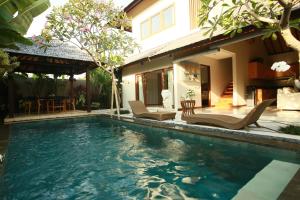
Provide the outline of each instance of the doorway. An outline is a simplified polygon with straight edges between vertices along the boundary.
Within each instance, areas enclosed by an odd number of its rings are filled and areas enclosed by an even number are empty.
[[[210,107],[211,105],[211,97],[210,92],[211,88],[210,73],[210,66],[204,65],[200,65],[201,83],[201,95],[202,107]]]
[[[169,90],[172,97],[173,105],[174,107],[174,87],[173,68],[165,68],[167,69],[158,70],[144,73],[136,75],[136,100],[138,100],[143,101],[146,106],[162,106],[163,104],[163,100],[161,94],[162,90]]]

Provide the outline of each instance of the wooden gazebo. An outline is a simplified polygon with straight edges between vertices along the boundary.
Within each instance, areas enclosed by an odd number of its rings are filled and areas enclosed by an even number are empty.
[[[16,56],[21,65],[13,71],[16,72],[43,74],[52,74],[55,76],[66,75],[70,76],[71,93],[71,97],[73,97],[73,84],[74,76],[79,74],[86,73],[86,92],[87,112],[91,111],[90,79],[90,70],[97,68],[97,66],[89,55],[74,45],[67,43],[60,44],[60,41],[53,41],[52,44],[53,47],[49,47],[46,51],[42,49],[37,45],[28,46],[24,45],[18,45],[20,49],[18,50],[7,49],[4,51],[8,52],[12,56]],[[9,78],[8,85],[9,117],[14,117],[15,108],[14,107],[15,98],[14,95],[14,86],[12,78]]]

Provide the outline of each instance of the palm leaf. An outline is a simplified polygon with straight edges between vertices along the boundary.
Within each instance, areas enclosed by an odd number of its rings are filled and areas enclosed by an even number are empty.
[[[32,41],[25,38],[23,36],[27,31],[31,24],[33,20],[33,18],[37,16],[49,8],[50,4],[49,0],[0,0],[0,47],[16,48],[16,45],[13,43],[21,43],[29,45],[32,44]]]

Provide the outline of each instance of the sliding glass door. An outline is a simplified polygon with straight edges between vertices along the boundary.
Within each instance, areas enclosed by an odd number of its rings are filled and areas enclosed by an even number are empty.
[[[163,99],[162,98],[161,93],[163,89],[165,90],[169,90],[171,95],[172,101],[173,103],[174,95],[174,85],[173,70],[172,68],[168,68],[166,69],[158,70],[150,72],[148,72],[136,75],[136,100],[138,100],[143,101],[145,105],[150,106],[162,106]]]

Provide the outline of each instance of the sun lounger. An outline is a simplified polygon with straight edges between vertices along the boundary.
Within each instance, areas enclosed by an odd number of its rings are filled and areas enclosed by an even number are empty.
[[[186,121],[189,124],[198,124],[215,126],[222,127],[230,129],[242,129],[251,124],[256,124],[254,125],[258,126],[257,121],[266,108],[267,107],[271,105],[275,100],[276,99],[269,99],[271,100],[266,100],[261,103],[254,108],[243,118],[238,118],[226,115],[208,114],[194,114],[187,116],[182,116],[182,120]]]
[[[138,118],[148,118],[157,120],[162,121],[162,120],[175,119],[176,112],[149,112],[145,106],[141,101],[129,101],[129,104],[132,110],[134,116]]]

